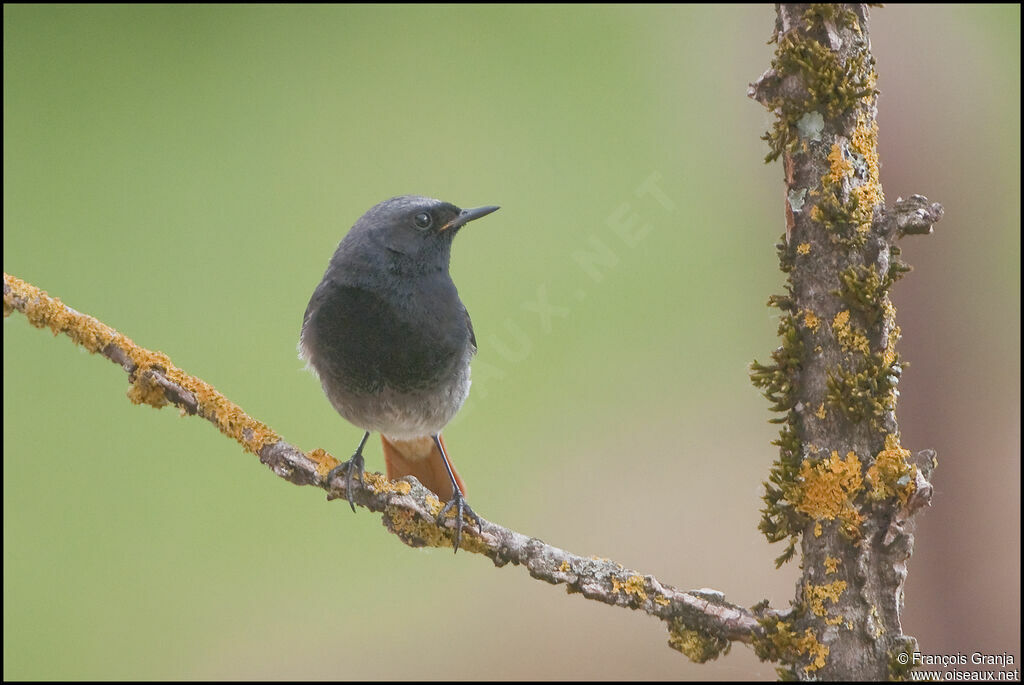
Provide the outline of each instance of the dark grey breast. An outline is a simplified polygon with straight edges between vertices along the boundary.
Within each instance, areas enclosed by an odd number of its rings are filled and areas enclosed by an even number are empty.
[[[425,390],[442,383],[467,363],[477,348],[472,324],[448,272],[452,240],[464,222],[497,208],[464,211],[452,204],[420,196],[398,196],[374,206],[359,219],[339,245],[305,312],[302,335],[302,351],[324,382],[354,393],[375,393],[386,387],[401,391]]]
[[[307,309],[307,318],[303,334],[303,344],[311,363],[323,380],[340,385],[350,392],[360,394],[377,392],[386,387],[403,392],[427,389],[444,381],[467,359],[467,345],[475,352],[476,344],[469,316],[450,278],[423,278],[402,293],[367,285],[358,285],[324,281],[317,289]]]

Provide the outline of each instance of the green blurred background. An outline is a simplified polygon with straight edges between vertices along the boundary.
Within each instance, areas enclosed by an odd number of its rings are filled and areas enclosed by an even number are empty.
[[[295,354],[303,309],[337,242],[362,211],[393,194],[422,193],[465,205],[500,204],[503,210],[459,234],[451,270],[475,323],[480,349],[471,399],[445,436],[481,515],[577,553],[607,556],[681,588],[715,587],[746,606],[765,598],[782,607],[794,595],[795,564],[776,572],[771,561],[780,551],[757,533],[761,487],[775,453],[767,403],[747,381],[747,364],[774,349],[776,318],[764,301],[782,286],[773,245],[783,229],[781,167],[762,164],[769,114],[744,94],[771,60],[772,7],[476,6],[4,6],[4,268],[93,315],[208,381],[297,446],[349,455],[361,433],[337,416]],[[709,666],[695,666],[666,646],[666,628],[653,618],[592,603],[471,554],[408,549],[382,530],[379,518],[278,479],[205,422],[129,404],[123,371],[13,316],[4,321],[4,679],[319,678],[774,678],[744,645]],[[879,70],[882,179],[889,201],[917,192],[945,205],[935,236],[904,241],[905,256],[917,268],[894,291],[907,361],[899,413],[904,446],[938,449],[935,505],[922,516],[906,589],[905,629],[929,652],[1019,651],[1020,639],[1020,10],[1018,6],[896,6],[872,12],[871,33]],[[635,190],[650,178],[671,198],[671,208]],[[579,264],[579,253],[605,251],[606,262],[593,273]],[[627,242],[609,226],[619,220],[636,222]],[[383,468],[375,438],[367,466]],[[541,300],[558,309],[548,318],[534,312]]]

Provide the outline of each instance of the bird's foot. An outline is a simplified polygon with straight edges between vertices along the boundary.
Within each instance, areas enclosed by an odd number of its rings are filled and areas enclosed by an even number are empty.
[[[364,471],[364,459],[360,449],[347,461],[341,463],[330,471],[327,477],[327,482],[329,483],[344,470],[346,474],[345,482],[346,496],[351,508],[354,513],[355,511],[353,496],[353,481],[356,474],[361,485],[366,485],[363,477]]]
[[[478,531],[482,536],[482,523],[480,518],[473,510],[466,501],[460,490],[456,487],[454,490],[454,495],[452,499],[444,505],[438,516],[437,521],[438,525],[444,527],[446,519],[446,515],[450,510],[454,509],[456,514],[454,538],[453,543],[454,551],[457,552],[461,541],[461,534],[464,522],[463,515],[467,514],[475,521],[478,527]]]

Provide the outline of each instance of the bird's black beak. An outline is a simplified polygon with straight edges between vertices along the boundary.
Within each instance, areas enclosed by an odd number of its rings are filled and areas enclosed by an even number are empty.
[[[459,215],[443,226],[440,230],[456,229],[464,225],[469,222],[487,215],[501,208],[497,206],[483,206],[478,208],[463,209]]]

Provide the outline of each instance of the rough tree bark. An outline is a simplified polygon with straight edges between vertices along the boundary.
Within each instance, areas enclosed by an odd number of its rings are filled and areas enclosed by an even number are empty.
[[[780,453],[767,484],[762,529],[770,541],[788,541],[779,565],[801,551],[802,573],[791,615],[766,619],[766,639],[755,644],[761,656],[787,665],[782,675],[803,678],[884,680],[904,676],[916,642],[902,631],[900,616],[907,565],[913,546],[913,513],[930,502],[934,452],[927,450],[913,455],[901,446],[895,411],[902,364],[895,347],[900,335],[888,289],[908,270],[894,241],[908,233],[929,233],[943,208],[916,195],[886,211],[879,176],[876,77],[868,33],[868,13],[866,5],[778,4],[773,65],[750,88],[749,95],[777,115],[772,129],[765,136],[771,149],[766,161],[783,158],[786,232],[778,246],[781,268],[788,276],[785,293],[768,300],[781,311],[781,346],[773,352],[771,364],[752,364],[752,378],[781,414]]]

